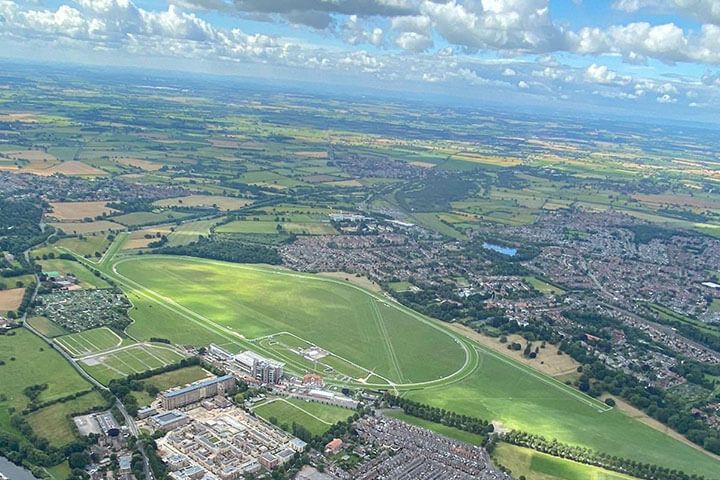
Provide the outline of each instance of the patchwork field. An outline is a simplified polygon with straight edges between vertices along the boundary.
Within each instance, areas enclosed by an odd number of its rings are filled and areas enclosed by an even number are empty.
[[[6,313],[5,312],[17,310],[21,303],[25,292],[25,288],[12,288],[14,289],[0,290],[0,312]]]
[[[345,409],[340,407],[311,402],[293,398],[272,398],[267,401],[253,407],[252,411],[265,420],[274,422],[278,425],[284,427],[291,427],[294,422],[308,429],[314,435],[322,435],[335,423],[345,420],[354,414],[353,410]]]
[[[86,222],[67,222],[57,223],[59,222],[50,223],[50,225],[57,229],[61,230],[67,234],[85,234],[101,232],[117,231],[121,231],[125,229],[124,226],[114,222],[105,220],[100,221]]]
[[[107,201],[91,201],[89,202],[51,202],[50,204],[52,211],[49,215],[59,220],[64,221],[82,220],[87,217],[92,218],[105,214],[112,214],[115,210],[106,206]]]
[[[80,362],[82,368],[100,382],[107,385],[111,379],[123,378],[129,374],[138,373],[175,363],[185,357],[170,346],[159,344],[140,343],[127,346],[101,353],[84,357]]]
[[[101,327],[59,337],[54,340],[73,357],[79,357],[107,350],[121,346],[124,339],[107,327]]]
[[[241,342],[246,338],[261,337],[287,331],[358,365],[368,373],[372,372],[394,383],[430,381],[450,375],[462,367],[466,354],[453,336],[418,316],[350,284],[327,278],[274,269],[176,257],[145,257],[123,259],[113,267],[130,286],[129,290],[169,299],[182,311],[188,309],[197,315],[185,314],[210,327],[211,334],[194,337],[190,343],[203,345],[216,340],[217,336]],[[136,338],[162,337],[183,343],[185,336],[180,334],[188,323],[179,316],[157,317],[159,307],[137,306],[130,312],[135,321],[127,331]],[[356,340],[351,343],[345,342],[348,337]]]
[[[165,199],[154,202],[154,205],[162,207],[172,207],[176,206],[193,207],[207,207],[214,206],[221,210],[227,211],[236,210],[252,203],[252,201],[247,199],[223,196],[203,195],[190,195],[190,196]]]

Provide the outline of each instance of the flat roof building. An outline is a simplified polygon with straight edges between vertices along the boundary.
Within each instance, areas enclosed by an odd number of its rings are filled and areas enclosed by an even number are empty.
[[[163,392],[161,400],[163,408],[168,410],[182,407],[192,403],[195,403],[209,397],[222,394],[235,387],[236,381],[234,376],[230,375],[223,376],[201,381],[179,389]]]

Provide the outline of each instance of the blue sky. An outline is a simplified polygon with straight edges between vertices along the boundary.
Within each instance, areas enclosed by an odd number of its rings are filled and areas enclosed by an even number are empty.
[[[581,110],[611,109],[653,116],[695,118],[712,122],[720,113],[720,0],[226,0],[0,0],[0,55],[17,59],[137,66],[286,79],[345,83],[355,88],[369,87],[441,93],[490,102],[502,99],[510,104],[560,105]]]

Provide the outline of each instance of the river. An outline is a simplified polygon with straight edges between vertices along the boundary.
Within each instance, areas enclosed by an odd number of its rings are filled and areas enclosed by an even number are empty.
[[[8,479],[13,480],[38,480],[29,471],[23,468],[17,466],[5,458],[0,455],[0,473],[4,474]]]

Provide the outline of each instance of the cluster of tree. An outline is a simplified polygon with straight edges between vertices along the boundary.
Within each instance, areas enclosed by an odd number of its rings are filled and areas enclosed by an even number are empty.
[[[18,257],[26,250],[33,246],[43,242],[54,229],[48,228],[44,233],[40,227],[44,206],[40,201],[28,199],[6,199],[0,198],[0,251],[7,251]]]
[[[502,315],[501,310],[493,310],[484,308],[484,302],[490,295],[476,294],[465,297],[459,296],[451,285],[445,284],[436,285],[422,284],[420,290],[399,292],[394,295],[401,303],[422,313],[447,322],[465,319],[471,319],[476,320],[489,318],[495,315]],[[438,302],[438,298],[446,299],[444,302]]]
[[[690,235],[686,232],[667,228],[653,224],[638,224],[634,225],[626,226],[625,229],[633,233],[634,241],[637,244],[646,244],[656,239],[661,240],[669,240],[676,236],[686,236]]]
[[[541,436],[518,431],[513,431],[499,436],[503,441],[516,445],[529,448],[558,457],[596,466],[646,480],[700,480],[704,477],[694,475],[690,475],[678,470],[640,462],[606,454],[582,447],[563,444],[554,439],[548,440]]]
[[[685,401],[667,394],[664,390],[645,385],[633,376],[620,371],[610,369],[588,352],[579,339],[566,340],[560,344],[560,349],[582,364],[582,374],[578,382],[578,389],[590,395],[596,397],[606,392],[624,399],[650,416],[685,436],[691,441],[713,453],[720,454],[720,435],[718,431],[709,426],[700,419],[696,418],[690,410],[693,406]]]
[[[281,264],[282,260],[276,249],[267,246],[243,242],[225,238],[212,239],[205,237],[201,237],[198,241],[182,246],[165,247],[153,250],[153,253],[176,255],[184,255],[238,263],[252,263]]]
[[[451,209],[450,202],[461,200],[472,194],[478,187],[475,182],[456,174],[439,173],[431,175],[419,182],[411,183],[396,193],[395,197],[402,208],[408,211],[442,211]]]
[[[494,430],[493,424],[485,420],[460,414],[440,408],[434,407],[400,397],[395,396],[389,393],[385,393],[383,399],[388,405],[401,408],[406,414],[436,423],[446,425],[464,431],[483,436],[484,440],[483,445],[487,442],[488,437]]]

